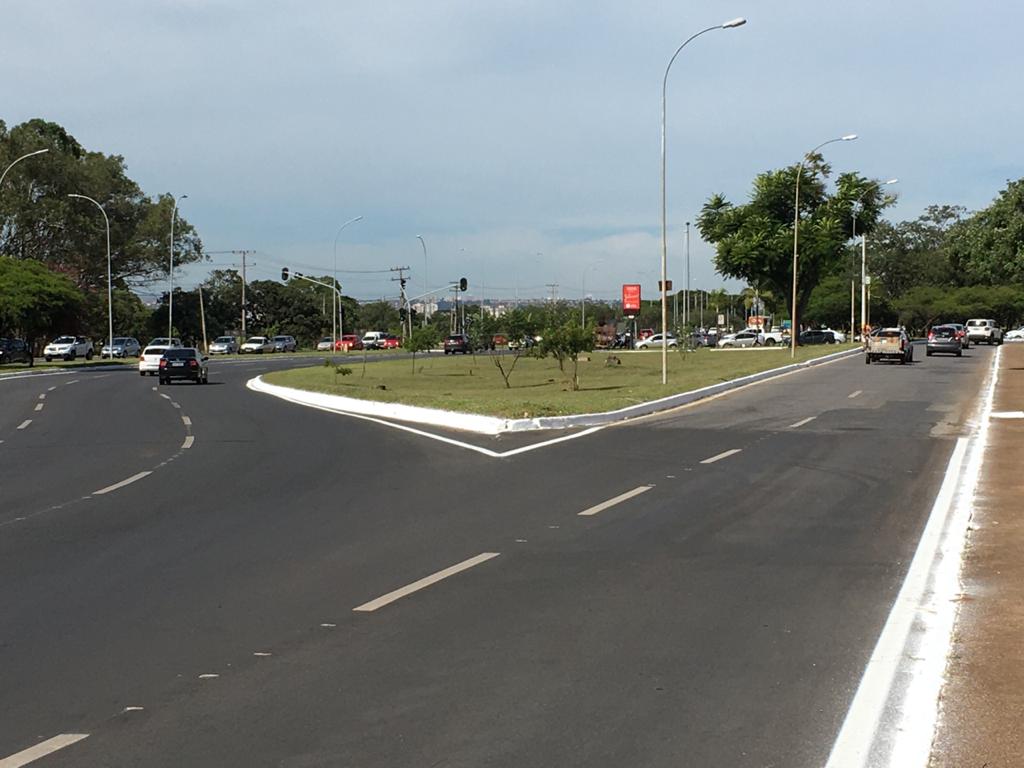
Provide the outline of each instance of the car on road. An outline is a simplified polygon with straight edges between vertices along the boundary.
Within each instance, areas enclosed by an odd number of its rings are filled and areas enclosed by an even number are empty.
[[[966,324],[967,328],[967,334],[969,341],[977,344],[984,343],[997,345],[1002,343],[1002,331],[994,319],[969,319]]]
[[[141,346],[137,339],[130,337],[114,337],[112,346],[110,343],[104,345],[101,350],[101,358],[116,357],[124,358],[129,357],[137,357],[141,350]]]
[[[388,334],[380,341],[380,349],[397,349],[401,347],[401,339],[393,334]]]
[[[882,360],[886,360],[898,362],[902,365],[913,361],[913,346],[907,333],[903,328],[893,327],[879,329],[871,333],[867,340],[865,348],[865,363],[868,364]]]
[[[364,348],[368,350],[378,349],[382,349],[383,341],[387,334],[381,331],[369,331],[364,334],[361,341]]]
[[[926,357],[937,353],[954,354],[958,357],[962,357],[963,349],[962,341],[955,326],[950,324],[933,326],[929,331],[926,344]]]
[[[332,337],[324,337],[316,344],[316,351],[331,351],[334,344]]]
[[[7,338],[0,338],[0,364],[14,363],[19,362],[25,363],[31,368],[34,363],[31,347],[22,339]]]
[[[93,343],[84,337],[67,335],[57,337],[44,348],[44,357],[47,362],[51,362],[55,357],[70,361],[82,356],[89,360],[93,357]]]
[[[663,337],[661,333],[655,333],[635,342],[634,349],[638,350],[660,348],[663,346]],[[664,342],[670,348],[674,348],[678,346],[678,341],[675,335],[671,333],[667,333],[664,337]]]
[[[736,333],[725,334],[717,343],[717,348],[748,348],[762,345],[763,341],[763,335],[759,332],[755,330],[747,330]]]
[[[797,338],[797,345],[833,344],[836,343],[836,338],[832,330],[809,329],[801,332]]]
[[[198,349],[190,347],[172,347],[166,349],[158,363],[159,380],[160,384],[167,384],[176,379],[183,379],[199,384],[208,384],[208,357],[204,356]]]
[[[343,334],[337,342],[336,350],[343,351],[362,350],[364,347],[360,337],[356,334]]]
[[[265,336],[253,336],[246,340],[241,346],[239,350],[240,354],[256,354],[271,353],[275,351],[275,346],[272,340]]]
[[[964,349],[968,349],[970,345],[970,341],[967,332],[966,326],[961,323],[946,323],[946,324],[954,327],[957,331],[958,338],[961,340],[962,348]]]
[[[443,344],[443,348],[444,354],[454,354],[458,353],[467,354],[471,351],[470,342],[468,336],[464,334],[453,334],[446,337]]]
[[[146,346],[155,346],[178,347],[182,346],[181,339],[174,337],[156,337],[149,342]]]
[[[1003,339],[1008,342],[1017,342],[1024,341],[1024,326],[1007,332],[1004,336]]]
[[[272,340],[275,352],[296,352],[297,348],[296,340],[291,335],[276,335]]]
[[[150,375],[156,375],[159,371],[159,364],[165,352],[173,347],[166,345],[148,345],[142,352],[139,359],[138,369],[141,376]]]
[[[216,338],[210,346],[209,351],[209,355],[222,354],[236,354],[238,351],[238,344],[236,338],[232,336],[222,336]]]

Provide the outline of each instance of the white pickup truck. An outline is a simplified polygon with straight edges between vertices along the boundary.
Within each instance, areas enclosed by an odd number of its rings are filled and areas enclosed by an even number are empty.
[[[79,357],[83,357],[89,360],[93,355],[93,347],[92,342],[82,336],[60,336],[48,344],[44,350],[44,357],[47,362],[51,362],[55,358],[59,357],[65,360],[74,360]]]
[[[902,365],[913,361],[913,348],[910,338],[903,329],[893,327],[880,329],[868,336],[865,346],[865,364],[886,360],[898,362]]]

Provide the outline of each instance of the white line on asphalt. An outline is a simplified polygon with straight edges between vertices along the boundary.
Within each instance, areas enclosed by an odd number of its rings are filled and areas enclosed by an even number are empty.
[[[183,444],[180,448],[185,449],[191,448],[194,443],[194,436],[189,435],[185,437]]]
[[[729,457],[742,451],[742,449],[731,449],[701,461],[700,464],[711,464]]]
[[[949,460],[943,480],[902,585],[880,635],[832,749],[826,768],[863,768],[868,765],[890,768],[924,768],[929,762],[938,709],[938,703],[948,659],[959,597],[962,593],[960,570],[978,483],[987,447],[991,412],[999,371],[1001,347],[992,358],[992,364],[977,419],[977,428],[970,438],[959,438]]]
[[[44,400],[46,399],[46,395],[45,393],[41,393],[38,398],[40,400]]]
[[[848,399],[853,399],[857,397],[863,393],[863,391],[861,390],[857,390],[849,395],[848,394]]]
[[[421,579],[354,608],[353,611],[362,612],[371,612],[456,574],[494,558],[501,553],[485,552]]]
[[[102,489],[93,492],[93,495],[102,495],[124,487],[151,474],[151,471],[143,471],[124,480]]]
[[[152,391],[156,392],[158,391],[158,387],[157,386],[153,386],[151,387]]]
[[[165,399],[169,400],[171,399],[170,396],[165,393],[160,393],[160,396]]]
[[[578,516],[593,516],[609,508],[643,493],[654,487],[653,485],[642,485],[599,504],[598,504],[578,513]]]
[[[19,768],[80,741],[87,738],[89,734],[78,734],[70,733],[56,736],[6,758],[0,759],[0,768]]]
[[[182,407],[177,402],[173,401],[171,401],[171,405],[176,409],[180,409]]]
[[[57,387],[56,385],[49,387],[48,390],[50,392],[55,391]]]
[[[797,428],[802,426],[816,419],[816,416],[812,416],[803,419],[792,424],[787,428]]]
[[[990,415],[994,418],[1003,419],[1024,419],[1024,411],[1006,411],[1004,412],[994,412]]]
[[[18,430],[22,430],[26,428],[32,423],[32,419],[25,419],[17,428]]]
[[[40,402],[41,403],[37,403],[34,410],[37,412],[43,410],[45,404]]]
[[[182,415],[181,417],[182,421],[185,426],[191,426],[192,424],[191,420],[189,419],[191,418],[186,415]]]
[[[219,674],[211,673],[206,673],[198,675],[199,679],[215,679],[219,677]]]
[[[77,383],[79,383],[80,380],[79,380],[75,379],[77,380],[72,380],[68,382],[65,383],[65,386],[71,385]]]

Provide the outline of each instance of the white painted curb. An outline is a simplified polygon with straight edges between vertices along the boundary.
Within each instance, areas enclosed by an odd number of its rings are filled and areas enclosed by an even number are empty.
[[[332,395],[270,384],[257,377],[247,381],[247,388],[292,402],[334,412],[361,415],[443,427],[489,435],[550,429],[563,429],[601,426],[678,407],[737,388],[813,366],[860,354],[863,350],[856,348],[807,361],[788,365],[725,382],[608,412],[523,419],[509,419]]]

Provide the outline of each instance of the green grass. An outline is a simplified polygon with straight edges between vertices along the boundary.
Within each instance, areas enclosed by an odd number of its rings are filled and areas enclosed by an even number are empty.
[[[661,352],[602,351],[589,354],[579,363],[580,391],[571,391],[571,362],[563,374],[555,360],[521,357],[510,379],[512,387],[508,389],[489,355],[463,356],[417,355],[414,372],[411,360],[377,361],[364,367],[358,357],[340,362],[340,366],[351,370],[351,375],[338,375],[332,367],[322,366],[269,373],[262,376],[268,383],[343,396],[513,418],[609,411],[790,364],[789,350],[769,349],[732,351],[702,350],[690,353],[669,352],[668,385],[661,385]],[[847,344],[798,348],[796,360],[801,362],[856,346]],[[608,357],[618,357],[621,365],[606,365]],[[510,355],[503,362],[512,363]]]

